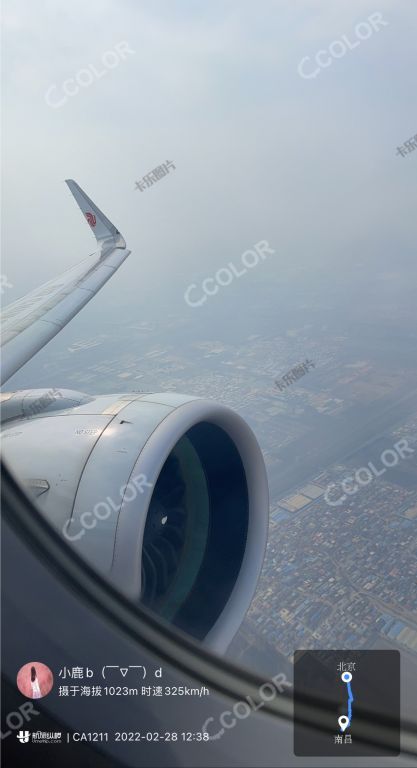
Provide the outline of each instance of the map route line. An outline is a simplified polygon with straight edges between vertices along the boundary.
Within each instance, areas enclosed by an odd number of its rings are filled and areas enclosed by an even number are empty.
[[[351,724],[352,716],[352,704],[354,700],[354,699],[351,687],[351,681],[347,682],[348,698],[348,711],[349,725]]]
[[[351,686],[352,676],[351,672],[343,672],[341,676],[342,682],[346,684],[347,694],[348,694],[347,709],[348,710],[347,715],[343,715],[338,718],[338,722],[342,733],[351,725],[352,715],[352,705],[354,698]]]

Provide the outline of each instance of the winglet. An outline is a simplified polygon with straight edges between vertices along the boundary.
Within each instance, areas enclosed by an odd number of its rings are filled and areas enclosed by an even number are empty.
[[[93,202],[74,180],[68,178],[66,182],[79,207],[86,219],[96,239],[99,243],[108,238],[118,239],[120,243],[118,247],[126,247],[126,244],[117,229]]]
[[[67,183],[81,210],[89,223],[98,243],[98,248],[87,258],[23,297],[5,307],[1,312],[0,333],[1,360],[0,383],[4,383],[53,338],[93,297],[114,274],[130,253],[123,238],[114,226],[80,188],[74,181],[68,179]]]

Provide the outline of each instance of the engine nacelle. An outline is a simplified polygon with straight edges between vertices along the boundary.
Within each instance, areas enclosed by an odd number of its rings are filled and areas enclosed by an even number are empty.
[[[3,454],[12,471],[35,497],[39,510],[72,546],[133,601],[141,602],[158,615],[218,651],[224,651],[236,632],[250,604],[262,566],[267,535],[269,505],[267,480],[263,458],[254,434],[243,419],[233,411],[212,401],[171,393],[105,395],[94,397],[68,390],[33,390],[2,394]]]

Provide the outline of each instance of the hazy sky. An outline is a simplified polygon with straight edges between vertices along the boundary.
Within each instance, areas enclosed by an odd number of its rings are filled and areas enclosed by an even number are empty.
[[[307,309],[296,320],[305,324],[310,304],[335,314],[342,305],[353,313],[376,313],[370,330],[376,334],[379,308],[398,322],[404,301],[408,306],[400,333],[417,333],[415,305],[417,222],[416,195],[417,149],[402,158],[395,149],[417,134],[416,74],[417,0],[3,0],[2,41],[3,188],[2,273],[12,285],[1,296],[6,305],[93,252],[95,240],[63,181],[73,177],[123,234],[133,254],[81,314],[6,386],[32,386],[32,373],[76,338],[96,332],[101,317],[116,326],[127,318],[145,319],[148,310],[185,315],[198,341],[203,325],[206,338],[222,338],[222,329],[250,315],[252,302],[259,308],[265,300],[265,316],[273,331],[286,333],[271,310],[296,302]],[[231,262],[238,266],[241,254],[261,240],[267,240],[276,253],[245,278],[211,298],[198,312],[184,303],[184,291]],[[144,192],[135,189],[135,181],[169,159],[177,168]],[[370,29],[368,17],[377,14],[384,24],[361,41],[355,31]],[[132,335],[131,350],[144,352],[153,339]],[[112,69],[105,64],[121,44],[126,56]],[[339,54],[342,39],[347,53],[329,58],[329,47]],[[78,76],[94,80],[86,87],[76,86]],[[64,82],[79,92],[64,98]],[[45,386],[65,386],[64,380],[45,382]],[[315,64],[317,53],[328,65]],[[102,357],[110,354],[103,343]]]
[[[221,1],[54,0],[5,0],[3,7],[3,272],[13,285],[2,298],[7,303],[76,262],[93,249],[94,241],[62,180],[74,177],[123,233],[133,254],[96,300],[98,312],[110,295],[130,302],[158,293],[186,312],[182,294],[190,282],[199,282],[263,238],[278,252],[264,273],[277,282],[286,269],[313,280],[325,263],[327,280],[340,280],[359,269],[391,276],[414,256],[416,240],[416,152],[397,157],[395,148],[417,133],[415,86],[417,6],[414,0],[355,0]],[[387,24],[311,78],[302,78],[297,70],[302,59],[310,56],[306,71],[315,70],[314,56],[344,36],[354,45],[356,25],[377,12]],[[63,82],[90,67],[105,73],[56,108],[47,105],[44,94],[53,86],[51,102],[63,98]],[[174,161],[176,170],[144,192],[133,189],[135,181],[166,160]],[[103,55],[125,40],[131,52],[111,70],[102,65]]]

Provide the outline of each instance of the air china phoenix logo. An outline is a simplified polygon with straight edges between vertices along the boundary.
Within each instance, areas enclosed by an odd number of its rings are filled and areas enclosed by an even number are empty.
[[[92,228],[94,228],[96,225],[96,216],[90,212],[86,212],[85,215],[87,221]]]

